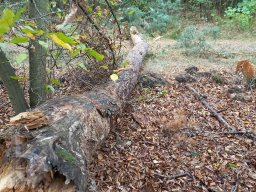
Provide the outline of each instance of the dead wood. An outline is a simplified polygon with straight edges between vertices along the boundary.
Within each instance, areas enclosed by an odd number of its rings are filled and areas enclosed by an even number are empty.
[[[210,106],[210,104],[206,101],[204,97],[194,89],[193,88],[188,86],[189,85],[185,85],[186,88],[191,91],[204,106],[211,112],[213,116],[227,128],[228,128],[229,131],[228,132],[224,132],[221,134],[234,134],[242,136],[250,139],[254,141],[256,141],[256,134],[252,132],[248,131],[240,131],[236,128],[232,126],[225,120],[223,116],[218,113],[214,108]]]
[[[236,128],[232,126],[226,121],[222,115],[221,115],[211,106],[210,105],[201,94],[199,94],[196,90],[191,87],[190,87],[187,85],[185,85],[186,88],[193,93],[202,104],[213,114],[216,119],[220,122],[227,128],[231,131],[237,130]]]
[[[129,65],[118,73],[119,79],[115,82],[110,82],[107,87],[101,89],[93,90],[82,95],[62,97],[50,100],[35,109],[34,111],[39,111],[42,117],[47,117],[47,125],[43,127],[35,129],[29,129],[27,124],[32,122],[18,117],[20,124],[0,130],[0,141],[6,145],[7,150],[4,151],[4,155],[0,169],[0,191],[39,191],[43,189],[45,191],[57,191],[50,188],[56,180],[54,176],[58,173],[66,177],[66,183],[73,180],[79,191],[87,191],[89,178],[88,173],[88,166],[93,159],[93,156],[97,148],[103,143],[115,121],[116,118],[122,111],[123,104],[129,99],[138,79],[143,60],[148,50],[148,45],[142,39],[136,28],[131,28],[131,35],[134,46],[128,54],[124,62]],[[59,187],[58,191],[62,191]]]
[[[159,176],[161,178],[167,179],[170,180],[177,179],[182,177],[186,177],[193,178],[193,176],[189,173],[181,173],[173,176],[163,175],[158,173],[154,173],[154,175]]]

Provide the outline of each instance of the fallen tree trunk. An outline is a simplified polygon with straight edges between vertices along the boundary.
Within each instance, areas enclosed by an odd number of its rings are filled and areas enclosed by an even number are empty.
[[[69,96],[48,101],[34,110],[41,112],[48,117],[48,125],[37,129],[25,125],[21,125],[10,127],[4,130],[0,131],[0,141],[7,146],[4,154],[3,161],[6,164],[1,164],[0,175],[0,191],[37,191],[43,183],[44,187],[50,186],[56,172],[64,175],[67,181],[72,180],[80,191],[87,191],[88,187],[88,177],[87,168],[92,159],[96,149],[100,146],[109,133],[117,115],[121,113],[123,107],[123,103],[129,98],[137,82],[141,66],[148,49],[148,45],[143,41],[135,28],[131,28],[131,35],[134,45],[124,62],[130,64],[118,73],[119,79],[115,82],[110,82],[105,89],[91,91],[82,95],[74,96]],[[21,114],[20,118],[24,118]]]

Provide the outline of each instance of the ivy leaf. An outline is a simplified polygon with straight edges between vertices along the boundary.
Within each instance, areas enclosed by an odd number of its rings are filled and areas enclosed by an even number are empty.
[[[56,34],[53,34],[49,37],[51,37],[52,41],[56,43],[58,45],[64,48],[70,50],[68,51],[72,51],[72,47],[67,43],[63,42],[61,39],[60,40]]]
[[[24,60],[26,60],[28,56],[26,55],[28,54],[23,53],[19,54],[16,58],[16,60],[17,64],[21,64]]]
[[[119,77],[118,76],[117,74],[112,74],[110,77],[112,81],[117,81]]]
[[[10,43],[15,43],[13,44],[22,43],[27,43],[29,41],[28,37],[14,37],[11,41],[10,39]]]

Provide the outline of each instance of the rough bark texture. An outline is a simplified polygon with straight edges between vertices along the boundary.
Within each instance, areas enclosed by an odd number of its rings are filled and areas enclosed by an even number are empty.
[[[131,94],[137,81],[142,62],[147,52],[147,44],[141,40],[137,31],[131,30],[133,39],[136,38],[141,41],[134,41],[134,46],[128,55],[126,59],[129,63],[129,66],[118,74],[120,78],[117,82],[110,82],[106,89],[96,90],[77,96],[70,96],[48,101],[34,110],[42,111],[49,119],[49,125],[38,130],[28,131],[24,126],[8,128],[0,134],[0,140],[5,140],[6,143],[12,143],[12,147],[5,151],[4,162],[7,162],[8,168],[12,165],[22,161],[27,162],[22,166],[27,175],[26,180],[17,178],[4,165],[0,170],[0,191],[11,189],[31,191],[38,189],[40,183],[46,186],[50,186],[53,179],[46,173],[57,172],[65,176],[67,180],[72,180],[80,191],[87,191],[88,187],[88,178],[87,167],[90,162],[95,151],[104,141],[113,125],[117,115],[121,113],[122,109],[123,103]],[[8,137],[11,141],[7,142]]]
[[[29,69],[30,87],[29,91],[30,103],[30,107],[34,107],[40,104],[45,101],[46,97],[46,91],[45,87],[46,83],[46,59],[47,53],[45,48],[41,46],[38,42],[38,40],[44,41],[43,37],[37,37],[36,41],[35,39],[30,41],[29,50]],[[43,17],[41,19],[41,16],[46,14],[47,13],[48,5],[48,1],[44,0],[31,0],[29,4],[29,17],[33,19],[38,18],[39,19],[35,19],[38,29],[43,29],[45,26],[44,20],[42,20],[47,18]]]
[[[15,74],[14,70],[11,65],[4,52],[0,49],[0,76],[7,90],[9,97],[10,100],[14,110],[17,114],[26,110],[28,108],[27,107],[24,95],[19,83],[18,81],[10,77],[15,76]]]

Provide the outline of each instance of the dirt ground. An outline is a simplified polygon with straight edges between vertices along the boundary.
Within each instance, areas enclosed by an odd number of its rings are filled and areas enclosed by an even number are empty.
[[[256,45],[252,42],[236,41],[223,41],[211,42],[213,49],[219,52],[232,53],[231,57],[219,58],[214,55],[206,58],[184,56],[182,49],[177,49],[175,40],[161,39],[157,41],[151,41],[149,55],[146,60],[143,73],[152,72],[165,76],[169,82],[164,86],[159,85],[151,89],[145,88],[139,89],[132,103],[132,109],[121,120],[118,128],[111,133],[104,146],[97,153],[95,162],[91,165],[92,191],[143,192],[163,192],[182,191],[195,192],[199,191],[216,192],[232,191],[245,192],[252,192],[256,190],[256,139],[250,137],[250,133],[256,134],[256,92],[248,90],[243,93],[248,100],[233,99],[229,92],[234,86],[243,87],[245,81],[239,76],[234,75],[235,62],[242,59],[255,60]],[[179,83],[173,79],[177,74],[184,73],[184,69],[195,65],[202,72],[216,70],[223,82],[217,82],[212,76],[197,78],[197,82],[188,84],[205,97],[207,102],[222,115],[229,124],[237,128],[237,134],[229,134],[230,130],[217,120],[188,89],[186,89],[183,83]]]
[[[190,66],[195,66],[200,68],[200,70],[226,70],[230,72],[234,72],[235,67],[235,63],[239,60],[248,59],[254,61],[256,64],[256,44],[252,41],[247,40],[243,41],[233,40],[225,40],[209,41],[209,43],[212,48],[214,52],[222,53],[226,53],[227,57],[225,58],[221,57],[217,57],[213,54],[208,56],[208,58],[203,58],[191,56],[187,56],[183,54],[184,50],[177,48],[177,41],[168,39],[164,39],[160,39],[155,41],[150,41],[150,47],[149,56],[146,62],[144,69],[145,72],[151,71],[160,73],[166,75],[173,75],[177,74],[182,71],[186,68]]]

